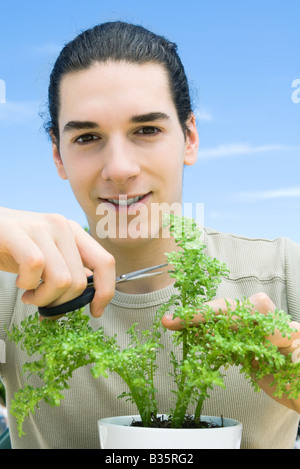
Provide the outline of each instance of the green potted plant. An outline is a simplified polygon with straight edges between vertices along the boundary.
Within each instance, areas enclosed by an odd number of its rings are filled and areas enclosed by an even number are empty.
[[[205,254],[200,232],[194,220],[171,215],[168,222],[170,231],[177,244],[177,250],[167,254],[171,268],[169,275],[175,279],[175,294],[158,311],[149,330],[139,331],[138,324],[133,324],[129,330],[130,344],[122,350],[117,343],[117,338],[106,336],[103,327],[95,331],[89,326],[89,318],[82,309],[67,315],[57,321],[45,320],[41,322],[37,314],[25,319],[19,327],[14,326],[9,334],[10,339],[20,344],[30,357],[37,354],[37,359],[24,365],[24,371],[38,376],[45,383],[39,389],[27,385],[16,394],[11,406],[11,413],[17,418],[20,437],[23,433],[22,424],[27,415],[35,410],[41,399],[51,405],[59,405],[72,373],[80,367],[92,364],[91,373],[95,378],[108,377],[111,372],[118,373],[124,382],[124,392],[120,397],[131,400],[136,406],[139,416],[120,417],[121,427],[109,418],[99,421],[101,448],[124,448],[128,442],[136,448],[196,448],[199,443],[202,448],[239,447],[242,427],[240,423],[219,416],[206,418],[202,414],[204,401],[209,397],[209,390],[216,386],[224,386],[224,368],[231,366],[239,366],[247,379],[251,381],[256,391],[261,390],[256,383],[265,376],[272,374],[274,378],[274,394],[280,397],[284,394],[295,399],[300,393],[299,375],[300,363],[293,363],[290,356],[285,357],[266,339],[277,329],[284,335],[293,332],[289,325],[289,316],[281,310],[266,316],[254,311],[248,299],[236,300],[236,307],[232,308],[228,303],[228,314],[216,314],[207,302],[215,297],[218,285],[229,274],[225,265]],[[178,318],[184,328],[172,334],[174,350],[169,356],[173,373],[175,400],[165,415],[158,408],[155,380],[158,354],[164,353],[161,343],[161,334],[165,333],[160,321],[167,312]],[[190,319],[201,312],[201,319],[195,326]],[[137,441],[137,437],[147,432],[146,443]],[[154,429],[160,432],[156,440],[149,440],[149,433],[154,436]],[[131,433],[122,441],[120,432],[124,430]],[[111,439],[114,432],[118,434],[118,444]],[[181,428],[187,436],[187,443],[182,439]],[[234,436],[228,434],[231,423]],[[191,416],[188,412],[192,405],[194,409]],[[253,366],[254,361],[259,362],[259,366]],[[163,435],[170,439],[163,441]],[[170,430],[171,437],[166,436]],[[178,435],[180,443],[175,440]],[[195,436],[200,431],[201,436]]]

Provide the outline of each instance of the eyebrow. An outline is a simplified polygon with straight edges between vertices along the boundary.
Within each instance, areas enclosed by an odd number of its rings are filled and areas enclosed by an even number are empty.
[[[65,132],[69,132],[75,130],[91,129],[95,129],[99,125],[95,122],[89,121],[69,121],[64,127],[63,131]]]
[[[167,114],[160,112],[152,112],[145,114],[132,116],[130,120],[131,123],[142,123],[151,122],[164,119],[169,119],[169,117]]]
[[[159,120],[165,119],[169,119],[169,116],[167,114],[160,112],[150,112],[150,113],[132,116],[129,121],[131,123],[142,123],[153,122]],[[67,132],[78,130],[94,129],[100,126],[96,122],[90,121],[69,121],[64,127],[63,132]]]

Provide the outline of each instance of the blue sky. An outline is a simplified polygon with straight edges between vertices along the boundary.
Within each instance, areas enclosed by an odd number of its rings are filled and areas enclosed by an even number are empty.
[[[300,79],[300,26],[300,0],[188,0],[154,0],[150,1],[122,0],[54,0],[47,2],[32,0],[10,0],[0,5],[0,79],[6,84],[5,103],[0,103],[0,206],[43,212],[58,212],[85,225],[85,218],[67,183],[58,178],[52,159],[50,143],[42,128],[43,120],[38,116],[45,108],[49,73],[56,57],[63,45],[83,30],[100,22],[119,19],[141,24],[177,43],[190,81],[201,141],[197,165],[186,169],[184,183],[184,203],[204,203],[205,225],[221,230],[247,236],[273,238],[284,235],[300,243],[300,104],[292,101],[292,92],[297,97],[297,88],[292,87],[293,82]]]

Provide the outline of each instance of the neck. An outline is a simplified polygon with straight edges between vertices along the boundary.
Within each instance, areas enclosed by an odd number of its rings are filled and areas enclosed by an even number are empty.
[[[156,265],[162,264],[168,262],[165,253],[178,249],[173,237],[167,238],[162,238],[135,240],[121,240],[120,242],[112,241],[108,238],[101,240],[101,245],[114,256],[116,263],[116,276]],[[136,294],[140,294],[158,290],[173,284],[174,280],[166,273],[166,274],[143,278],[134,281],[121,283],[116,286],[116,289],[125,293]],[[165,267],[158,270],[168,271],[171,267]]]

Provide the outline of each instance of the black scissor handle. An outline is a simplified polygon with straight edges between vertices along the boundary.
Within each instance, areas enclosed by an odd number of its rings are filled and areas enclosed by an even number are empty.
[[[74,299],[60,305],[52,307],[39,307],[38,310],[40,315],[44,317],[51,317],[65,314],[79,309],[85,306],[90,303],[93,299],[95,292],[94,286],[89,286],[80,296]],[[88,279],[88,283],[92,281],[93,277],[91,275]]]

